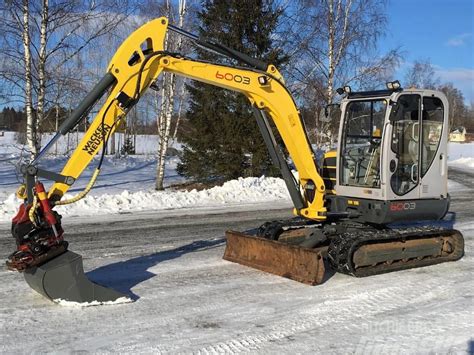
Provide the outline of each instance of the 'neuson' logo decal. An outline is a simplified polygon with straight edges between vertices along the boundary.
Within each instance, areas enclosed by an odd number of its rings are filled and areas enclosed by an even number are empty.
[[[82,150],[86,151],[90,156],[94,155],[99,146],[103,141],[108,132],[110,131],[111,127],[108,125],[104,123],[104,125],[100,124],[97,128],[93,133],[90,138],[86,143]]]

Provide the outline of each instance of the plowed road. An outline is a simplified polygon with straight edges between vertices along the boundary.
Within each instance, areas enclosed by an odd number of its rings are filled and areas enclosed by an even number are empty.
[[[451,210],[457,213],[456,227],[462,231],[466,240],[466,256],[458,262],[359,279],[337,274],[321,285],[312,287],[221,260],[224,249],[223,233],[227,229],[246,230],[268,220],[290,217],[289,209],[269,209],[263,206],[254,206],[254,211],[225,210],[221,213],[206,211],[171,212],[155,216],[150,214],[109,216],[105,218],[69,218],[64,224],[72,250],[84,256],[84,264],[90,278],[134,297],[136,302],[129,304],[80,308],[59,306],[43,298],[27,287],[21,275],[1,269],[0,275],[0,351],[4,353],[43,352],[178,353],[361,353],[462,353],[474,350],[473,261],[474,232],[473,185],[474,176],[453,170],[449,177],[463,184],[453,188]],[[5,259],[13,245],[7,225],[0,225],[0,258]]]

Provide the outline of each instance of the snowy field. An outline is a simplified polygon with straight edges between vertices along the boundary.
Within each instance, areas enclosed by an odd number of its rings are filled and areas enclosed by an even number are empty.
[[[448,147],[448,163],[450,166],[474,172],[474,143],[450,143]]]
[[[156,171],[156,159],[154,153],[157,149],[156,136],[138,136],[136,150],[144,154],[124,158],[106,157],[101,174],[92,192],[84,199],[72,205],[58,207],[58,211],[64,216],[91,216],[100,214],[125,213],[140,211],[211,207],[218,208],[229,206],[269,201],[290,204],[289,196],[284,182],[280,179],[262,177],[258,178],[242,178],[228,182],[221,186],[201,191],[175,191],[169,190],[158,192],[154,190]],[[20,204],[14,193],[19,184],[14,165],[17,164],[21,149],[15,142],[13,132],[6,132],[5,136],[0,138],[0,221],[9,221]],[[449,165],[474,172],[474,143],[465,144],[451,143],[449,147]],[[169,157],[167,163],[165,178],[165,187],[186,181],[176,173],[176,166],[179,161],[179,157]],[[98,160],[94,159],[96,163],[92,163],[69,191],[65,198],[74,196],[84,188],[92,175]],[[59,171],[68,159],[64,156],[58,157],[46,157],[40,166],[46,170]],[[58,152],[66,152],[69,146],[67,138],[62,138],[58,146]],[[450,189],[456,188],[456,184],[450,180]],[[78,138],[73,135],[70,141]],[[43,141],[48,141],[46,136]]]
[[[72,205],[58,207],[58,211],[64,216],[91,216],[99,214],[121,213],[137,211],[162,210],[181,208],[194,208],[209,207],[220,208],[224,206],[273,201],[289,204],[289,196],[284,182],[280,179],[262,177],[258,178],[242,178],[230,181],[221,186],[202,191],[175,191],[169,190],[158,192],[154,190],[156,171],[156,159],[153,152],[156,151],[156,141],[154,145],[151,140],[157,137],[139,137],[137,148],[145,154],[119,158],[107,156],[102,167],[100,175],[92,192],[84,199]],[[14,135],[7,132],[7,136],[0,138],[0,221],[7,221],[11,219],[20,204],[14,193],[19,184],[15,169],[22,149],[14,143]],[[165,187],[171,185],[186,181],[175,172],[179,157],[170,157],[167,161],[165,176]],[[81,191],[87,185],[98,161],[97,157],[77,181],[66,196],[70,197]],[[55,157],[49,156],[39,165],[44,169],[59,172],[67,161],[67,157]],[[59,151],[65,150],[65,140],[61,140]]]
[[[359,279],[340,274],[330,274],[322,285],[312,287],[222,260],[225,243],[223,236],[226,229],[243,230],[255,227],[268,220],[290,217],[290,201],[283,182],[279,179],[259,178],[233,180],[221,187],[202,191],[178,192],[173,191],[157,192],[153,191],[155,164],[152,154],[121,159],[107,158],[96,188],[78,207],[60,210],[71,249],[83,256],[85,269],[92,280],[117,290],[134,299],[134,303],[96,307],[70,307],[53,304],[29,289],[20,274],[0,269],[0,352],[6,354],[29,353],[183,353],[208,354],[235,353],[412,354],[464,354],[474,352],[474,282],[472,277],[474,269],[474,200],[473,144],[450,144],[449,163],[453,169],[450,174],[451,210],[457,217],[455,227],[463,233],[466,241],[466,255],[461,261]],[[5,259],[13,247],[8,224],[19,202],[12,195],[18,184],[12,166],[18,159],[19,150],[10,143],[0,144],[0,259]],[[171,158],[167,172],[168,184],[184,181],[175,174],[176,158]],[[56,170],[65,162],[65,158],[48,158],[44,167]],[[91,175],[90,168],[72,193],[80,191]]]

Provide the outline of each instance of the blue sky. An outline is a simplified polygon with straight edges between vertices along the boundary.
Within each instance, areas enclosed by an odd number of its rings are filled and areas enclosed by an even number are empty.
[[[388,3],[387,10],[388,24],[386,37],[380,41],[380,49],[382,53],[392,48],[400,46],[404,53],[404,61],[396,74],[397,78],[403,83],[405,72],[415,60],[429,58],[442,82],[451,82],[458,88],[463,91],[466,103],[474,102],[474,45],[474,0],[392,0]]]

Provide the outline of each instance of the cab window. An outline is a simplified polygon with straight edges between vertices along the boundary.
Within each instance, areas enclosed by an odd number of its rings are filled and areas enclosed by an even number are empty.
[[[439,146],[443,127],[444,114],[444,110],[442,102],[439,98],[433,97],[423,97],[422,124],[422,134],[421,151],[422,155],[421,174],[422,178],[426,174],[434,159]]]
[[[379,100],[361,101],[354,101],[349,103],[346,108],[344,134],[342,141],[341,168],[341,172],[340,181],[342,185],[380,188],[380,148],[384,121],[386,109],[386,100],[378,99]]]

